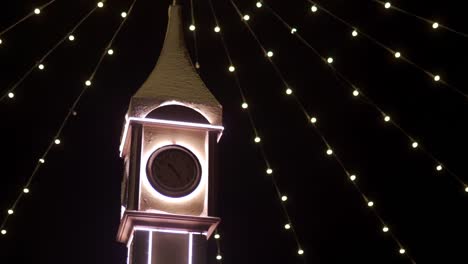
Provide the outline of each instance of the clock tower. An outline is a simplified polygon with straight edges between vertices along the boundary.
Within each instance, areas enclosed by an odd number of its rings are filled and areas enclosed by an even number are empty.
[[[214,217],[216,146],[222,134],[222,107],[205,85],[193,67],[184,42],[181,7],[176,0],[169,8],[167,31],[162,50],[155,67],[145,82],[131,98],[121,139],[120,153],[125,165],[122,187],[122,214],[117,236],[118,241],[126,244],[128,248],[128,264],[206,264],[206,244],[221,219]]]

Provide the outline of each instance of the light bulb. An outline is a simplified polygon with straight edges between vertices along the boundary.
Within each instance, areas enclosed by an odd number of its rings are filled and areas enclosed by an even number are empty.
[[[42,158],[40,158],[39,161],[42,165],[43,164],[45,163],[45,160]]]
[[[214,29],[214,31],[218,33],[218,32],[222,31],[221,30],[219,26],[215,26]]]
[[[389,122],[391,120],[390,115],[389,117],[388,115],[384,117],[384,121],[387,122]]]
[[[437,171],[441,171],[443,169],[442,165],[437,165],[436,168]]]
[[[399,251],[400,254],[405,254],[406,250],[403,248],[402,247]]]
[[[328,57],[330,58],[327,58],[327,62],[330,64],[333,63],[334,59],[332,57]]]
[[[333,150],[331,149],[327,149],[326,154],[328,155],[332,155],[333,154]]]
[[[86,81],[85,82],[86,87],[87,86],[91,86],[91,82],[92,81],[88,80]]]
[[[274,171],[270,168],[269,167],[266,171],[267,174],[272,174],[273,172]]]
[[[354,96],[358,96],[359,95],[359,91],[358,90],[354,90],[353,93]]]
[[[439,75],[435,75],[434,77],[434,81],[436,81],[436,82],[440,80],[440,76]]]
[[[281,198],[282,201],[284,202],[288,200],[288,197],[285,195],[284,194]]]
[[[2,44],[2,39],[0,39],[0,44]]]
[[[104,3],[102,2],[98,2],[97,5],[100,9],[101,8],[104,6]]]
[[[293,34],[297,32],[297,29],[295,28],[291,28],[291,34]]]
[[[75,36],[73,35],[69,35],[68,39],[71,41],[74,41],[75,40]]]
[[[298,250],[298,255],[303,255],[304,253],[305,252],[301,249]]]
[[[59,145],[61,143],[60,139],[55,139],[54,143],[57,145]]]
[[[11,215],[15,212],[11,209],[10,209],[7,211],[9,215]]]
[[[261,8],[262,6],[262,4],[259,0],[256,4],[257,9],[258,8]]]
[[[38,67],[41,71],[42,70],[45,68],[44,64],[39,64]]]
[[[315,117],[313,117],[310,119],[311,123],[315,124],[317,122],[317,118]]]
[[[317,12],[318,9],[317,6],[313,5],[311,8],[311,10],[313,13]]]
[[[8,232],[4,229],[0,231],[2,235],[4,235]]]
[[[219,234],[215,234],[214,237],[216,239],[220,239],[220,235]]]
[[[284,228],[287,230],[289,230],[291,227],[291,225],[289,224],[285,224]]]
[[[383,232],[385,233],[389,231],[389,228],[386,226],[385,225],[382,229]]]
[[[369,201],[367,205],[369,206],[367,207],[373,207],[374,206],[374,202],[373,201]]]
[[[254,138],[254,142],[257,143],[261,142],[261,138],[257,136],[257,137]]]
[[[418,142],[413,142],[412,145],[413,148],[417,148],[419,146]]]
[[[126,12],[122,12],[121,15],[122,18],[126,18],[127,17],[127,13]]]
[[[355,176],[357,175],[352,175],[349,177],[351,181],[355,181],[357,177]]]
[[[434,29],[437,29],[439,26],[440,25],[436,22],[435,21],[432,25],[433,30]]]
[[[41,11],[39,8],[35,8],[37,9],[34,9],[34,13],[37,15],[38,15],[42,12]]]
[[[243,104],[242,102],[242,107],[243,109],[247,109],[248,107],[248,105],[245,101]]]
[[[285,90],[285,92],[287,95],[291,95],[292,93],[292,89],[288,88]]]
[[[114,53],[113,49],[110,49],[107,51],[108,55],[113,55]]]
[[[250,20],[250,16],[247,14],[243,16],[243,20],[247,21]]]
[[[15,94],[13,92],[9,92],[8,95],[9,98],[14,98]]]
[[[274,53],[272,51],[268,51],[267,54],[268,57],[273,57]]]
[[[391,7],[391,3],[390,2],[386,2],[384,6],[386,9],[390,8]]]
[[[466,187],[465,188],[465,192],[467,192],[468,194],[468,186]]]
[[[399,52],[395,52],[394,54],[395,58],[400,58],[401,57],[401,53]]]
[[[216,257],[217,260],[221,260],[222,258],[222,257],[219,253]]]
[[[23,191],[25,193],[29,193],[30,192],[29,188],[24,188]]]
[[[191,31],[195,31],[196,28],[195,25],[191,24],[189,27],[190,32]]]
[[[235,71],[235,67],[231,65],[231,67],[230,65],[228,69],[230,72],[234,72]]]
[[[355,37],[358,35],[358,32],[355,30],[352,31],[352,36]]]

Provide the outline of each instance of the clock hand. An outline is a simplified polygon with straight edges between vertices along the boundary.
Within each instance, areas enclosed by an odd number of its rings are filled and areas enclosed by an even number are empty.
[[[179,180],[181,180],[181,177],[175,168],[172,164],[168,163],[168,167],[176,174]]]

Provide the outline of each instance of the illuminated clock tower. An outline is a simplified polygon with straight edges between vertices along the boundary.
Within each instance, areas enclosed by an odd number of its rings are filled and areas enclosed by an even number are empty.
[[[214,217],[215,172],[216,146],[222,134],[222,107],[205,85],[193,67],[184,42],[181,8],[175,0],[173,5],[169,7],[169,16],[166,35],[160,56],[154,69],[142,86],[131,99],[121,140],[120,152],[125,164],[125,171],[122,186],[122,214],[117,239],[128,246],[128,264],[206,264],[206,244],[221,219]]]

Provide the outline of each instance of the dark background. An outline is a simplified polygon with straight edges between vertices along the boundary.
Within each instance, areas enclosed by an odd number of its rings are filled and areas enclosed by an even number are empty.
[[[292,234],[282,228],[286,222],[259,151],[253,142],[253,134],[246,115],[240,107],[241,102],[218,36],[213,31],[214,22],[206,0],[194,0],[201,76],[213,93],[223,105],[225,132],[219,144],[219,215],[223,220],[220,228],[224,263],[301,263],[301,257],[312,263],[411,263],[398,253],[398,247],[381,229],[380,224],[352,186],[335,160],[325,155],[325,147],[292,98],[285,96],[283,85],[227,0],[213,0],[224,34],[266,151],[281,190],[289,195],[287,206],[306,254],[299,258]],[[8,234],[0,237],[0,263],[125,263],[126,248],[114,241],[119,222],[122,161],[118,155],[120,135],[129,99],[150,73],[160,52],[166,26],[168,1],[143,1],[139,0],[114,45],[115,55],[106,57],[93,82],[77,109],[78,115],[69,122],[61,136],[62,144],[54,147],[32,185],[30,194],[21,201],[7,225]],[[467,263],[468,229],[467,196],[462,186],[446,173],[437,173],[433,162],[422,153],[411,148],[408,139],[395,128],[384,122],[376,110],[351,95],[316,56],[296,39],[265,9],[256,10],[255,1],[238,1],[241,10],[251,15],[250,23],[264,45],[275,52],[274,60],[310,114],[318,116],[320,128],[348,169],[358,174],[358,184],[375,203],[377,210],[418,263]],[[359,86],[423,146],[466,181],[467,177],[467,100],[400,60],[361,36],[352,39],[349,29],[320,11],[312,15],[306,0],[269,0],[270,5],[302,34],[322,55],[335,57],[335,67]],[[109,1],[77,30],[75,42],[65,42],[47,59],[45,71],[34,71],[17,90],[14,100],[6,100],[0,104],[2,143],[0,198],[1,220],[21,190],[40,156],[51,141],[73,100],[78,95],[107,43],[121,20],[120,13],[131,5],[131,0]],[[401,52],[429,71],[440,73],[443,78],[467,93],[468,39],[441,29],[434,32],[431,26],[367,0],[351,1],[319,1],[327,8],[390,47]],[[57,1],[38,16],[33,17],[1,37],[4,42],[0,47],[0,89],[4,92],[95,5],[97,1]],[[463,1],[430,1],[393,1],[395,5],[465,32],[468,28]],[[1,5],[0,28],[5,28],[45,1],[7,1]],[[192,33],[187,30],[187,43],[193,55]],[[210,254],[211,263],[216,263],[215,254]]]

